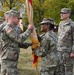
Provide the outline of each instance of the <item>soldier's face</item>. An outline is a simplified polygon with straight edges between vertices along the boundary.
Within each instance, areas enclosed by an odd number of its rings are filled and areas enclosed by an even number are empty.
[[[14,21],[13,21],[16,26],[19,22],[19,19],[16,17],[14,17]]]
[[[47,26],[49,25],[43,24],[41,26],[41,30],[42,32],[46,32],[49,27]]]
[[[71,13],[60,13],[61,19],[64,20],[69,18],[70,14]]]

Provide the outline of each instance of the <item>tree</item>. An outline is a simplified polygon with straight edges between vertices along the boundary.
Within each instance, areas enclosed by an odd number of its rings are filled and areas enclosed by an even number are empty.
[[[24,0],[1,0],[0,5],[1,3],[1,6],[0,11],[3,12],[8,11],[14,8],[15,8],[19,11],[22,11],[22,13],[25,12],[25,6],[24,8],[25,4],[24,6],[25,2]]]
[[[43,18],[47,18],[51,17],[51,18],[55,19],[56,23],[59,23],[60,19],[60,12],[61,8],[66,7],[68,7],[72,9],[72,13],[71,18],[74,19],[74,15],[73,17],[74,11],[74,7],[73,9],[74,5],[74,0],[33,0],[33,12],[34,18],[34,22],[37,28],[38,27],[41,25],[39,23],[41,22]],[[22,4],[25,4],[25,0],[0,0],[2,3],[4,9],[6,9],[2,11],[4,12],[11,9],[11,8],[15,7],[19,10],[22,6]],[[26,25],[28,23],[26,17],[27,19],[26,14],[24,14],[25,16],[24,21],[25,19]]]
[[[61,10],[61,8],[63,8],[63,7],[67,7],[72,9],[72,16],[71,17],[72,17],[72,19],[74,19],[73,12],[74,12],[73,6],[74,7],[74,0],[35,0],[33,1],[34,6],[33,7],[34,8],[34,18],[35,18],[35,21],[34,22],[36,22],[38,24],[37,22],[39,22],[39,24],[43,17],[44,18],[45,16],[47,18],[51,17],[55,19],[56,23],[59,23],[60,20],[60,10]],[[38,21],[36,22],[36,21]]]

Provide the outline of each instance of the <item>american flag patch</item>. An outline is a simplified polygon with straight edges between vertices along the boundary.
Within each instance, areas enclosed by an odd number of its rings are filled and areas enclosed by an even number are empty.
[[[9,34],[12,30],[12,28],[10,28],[7,30],[7,34]]]

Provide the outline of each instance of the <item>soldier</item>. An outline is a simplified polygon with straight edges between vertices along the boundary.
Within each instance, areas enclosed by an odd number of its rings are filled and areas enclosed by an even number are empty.
[[[2,32],[1,31],[5,25],[2,20],[2,17],[0,17],[0,50],[2,46]],[[0,74],[1,72],[1,56],[0,58]]]
[[[0,34],[0,49],[2,45],[1,40],[2,40],[1,35],[1,31]],[[2,17],[0,17],[0,27],[2,23],[3,22]],[[0,59],[0,75],[1,73],[1,57]]]
[[[30,42],[24,42],[22,43],[18,43],[18,46],[21,48],[25,48],[25,49],[32,45],[32,43]],[[20,34],[23,32],[19,25],[19,22],[18,24],[15,29],[16,29],[17,33]],[[21,13],[19,12],[15,9],[11,9],[11,10],[6,12],[5,14],[9,13],[7,12],[12,12],[17,11],[15,12]],[[22,18],[23,17],[18,18],[21,20]],[[6,18],[7,18],[7,17],[6,16]]]
[[[74,27],[74,22],[68,17],[70,17],[71,9],[69,8],[62,8],[60,12],[61,20],[63,20],[59,23],[58,36],[58,50],[61,54],[63,59],[63,66],[59,66],[62,67],[61,70],[62,71],[61,74],[64,75],[73,75],[73,65],[70,57],[72,50],[73,43],[71,42],[73,42],[72,35],[73,37],[72,32],[72,24]]]
[[[0,25],[0,33],[2,29],[3,29],[7,22],[9,11],[7,11],[4,13],[4,17],[5,21]]]
[[[2,17],[0,17],[0,27],[2,23]],[[0,49],[1,47],[1,31],[0,33]]]
[[[19,75],[17,67],[19,55],[20,49],[18,46],[18,43],[23,43],[27,38],[29,36],[33,29],[33,24],[31,24],[27,27],[29,28],[24,32],[25,33],[19,34],[16,29],[17,28],[20,17],[20,16],[19,12],[14,11],[10,11],[12,12],[9,12],[7,25],[3,28],[2,32],[3,36],[2,34],[2,39],[4,43],[1,49],[1,60],[2,58],[1,65],[1,75]]]
[[[3,20],[2,21],[2,17],[0,17],[0,24],[2,24]]]
[[[10,13],[8,12],[13,11],[15,10],[10,10],[11,11],[6,11],[4,14],[4,18],[5,20],[0,26],[0,33],[3,33],[1,31],[7,23],[8,19],[8,14]],[[33,44],[29,42],[23,42],[25,43],[20,43],[17,45],[21,48],[27,48]],[[20,29],[19,24],[16,29],[17,33],[21,34],[22,32],[21,27]],[[0,36],[1,40],[2,41],[2,38]],[[3,42],[1,42],[1,46],[2,44]],[[22,18],[23,17],[19,18],[22,19]]]
[[[50,18],[44,18],[42,22],[40,23],[41,25],[41,31],[45,33],[45,35],[44,33],[41,37],[40,43],[40,47],[35,50],[34,51],[36,55],[41,57],[42,64],[41,65],[40,75],[54,75],[55,74],[56,75],[56,69],[58,61],[57,50],[57,37],[55,33],[53,32],[54,24],[53,20]]]

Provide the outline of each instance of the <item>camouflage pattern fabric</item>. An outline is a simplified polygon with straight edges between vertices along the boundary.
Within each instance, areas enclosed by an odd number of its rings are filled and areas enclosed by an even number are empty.
[[[1,75],[19,75],[18,71],[17,66],[18,61],[5,60],[2,60],[1,68],[2,66],[1,72],[2,70]]]
[[[0,49],[2,45],[2,30],[6,23],[7,22],[3,22],[0,26]]]
[[[64,75],[73,75],[73,66],[70,56],[71,51],[72,53],[72,45],[73,47],[72,41],[73,43],[72,38],[71,27],[72,23],[74,26],[74,22],[70,19],[67,21],[61,21],[59,25],[58,36],[58,50],[61,54],[63,61],[63,66],[59,66],[62,67],[63,67],[63,69],[61,68],[62,69],[61,72],[62,70],[61,74]]]
[[[2,58],[1,67],[1,75],[18,75],[18,71],[17,66],[19,56],[20,48],[18,47],[18,43],[23,43],[23,41],[25,41],[30,34],[31,32],[32,31],[27,29],[24,33],[20,34],[19,33],[18,31],[17,33],[17,25],[15,26],[10,25],[6,25],[3,29],[3,31],[2,35],[3,33],[2,38],[4,43],[2,47],[1,60]]]
[[[43,36],[42,36],[41,40],[42,38],[40,48],[37,48],[37,50],[34,50],[34,51],[37,56],[41,56],[41,62],[42,60],[41,66],[41,70],[40,71],[41,75],[52,75],[56,74],[55,71],[56,73],[56,68],[55,70],[56,66],[57,68],[58,58],[55,53],[55,50],[57,50],[56,46],[57,48],[57,37],[53,31],[51,31],[53,30],[49,31]],[[55,42],[54,39],[53,38],[55,38]],[[51,38],[51,36],[52,36],[52,37]]]
[[[31,43],[27,42],[22,42],[24,43],[18,43],[18,46],[21,48],[25,48],[25,49],[29,47],[30,45],[31,47]],[[18,24],[15,28],[15,29],[19,35],[20,33],[21,35],[22,31],[19,25]]]
[[[1,49],[3,41],[2,40],[2,30],[6,23],[7,22],[3,22],[0,26],[0,49]],[[0,56],[0,75],[1,73],[1,54]]]

